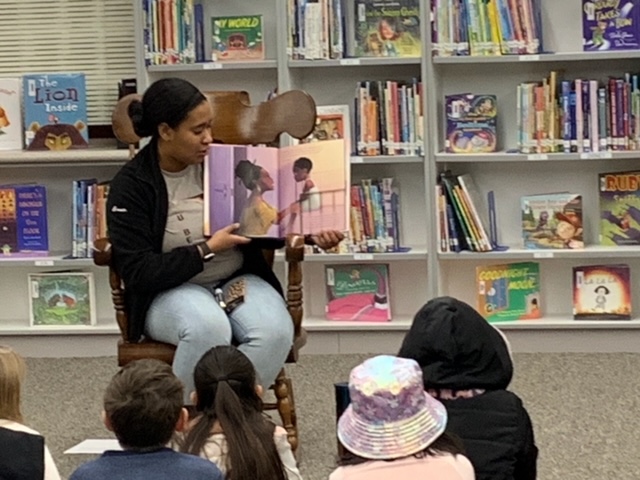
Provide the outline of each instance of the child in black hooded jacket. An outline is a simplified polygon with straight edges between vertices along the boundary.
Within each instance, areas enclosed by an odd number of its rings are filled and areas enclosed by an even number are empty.
[[[423,371],[425,389],[445,405],[449,416],[449,430],[462,439],[468,457],[474,466],[477,480],[535,480],[537,473],[536,465],[538,452],[535,442],[531,420],[519,397],[507,389],[513,377],[513,364],[507,339],[468,304],[451,297],[439,297],[428,302],[415,316],[410,330],[404,340],[398,356],[417,360]]]

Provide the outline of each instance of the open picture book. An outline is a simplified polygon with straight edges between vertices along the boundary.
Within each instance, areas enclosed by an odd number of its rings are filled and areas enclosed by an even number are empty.
[[[210,146],[204,169],[204,235],[212,235],[215,231],[234,223],[240,223],[239,234],[254,238],[284,238],[288,233],[310,234],[325,230],[347,231],[349,227],[348,209],[349,203],[349,164],[345,152],[344,140],[340,139],[289,146],[280,148],[263,146],[229,145],[214,144]]]

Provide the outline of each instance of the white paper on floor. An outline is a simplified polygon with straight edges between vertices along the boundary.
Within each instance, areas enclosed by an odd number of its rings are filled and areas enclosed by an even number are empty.
[[[87,439],[65,451],[64,454],[101,454],[107,450],[123,450],[116,439]]]

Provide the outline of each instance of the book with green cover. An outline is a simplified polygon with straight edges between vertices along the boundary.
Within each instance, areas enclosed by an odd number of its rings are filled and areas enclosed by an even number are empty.
[[[93,274],[86,272],[60,272],[58,273],[47,273],[29,274],[28,278],[30,297],[30,326],[86,326],[95,325],[96,321],[94,283]]]
[[[490,322],[498,322],[541,318],[540,304],[540,285],[539,264],[534,262],[521,262],[508,264],[481,266],[476,267],[477,303],[477,310]]]
[[[248,16],[237,16],[211,17],[212,33],[212,60],[220,62],[231,61],[253,61],[264,60],[263,31],[263,24],[262,15],[252,15]]]

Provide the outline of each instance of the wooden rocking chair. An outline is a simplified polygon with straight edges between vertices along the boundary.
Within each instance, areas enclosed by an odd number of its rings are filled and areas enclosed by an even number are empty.
[[[290,91],[255,106],[250,106],[249,95],[245,92],[206,92],[214,111],[212,130],[214,141],[229,144],[267,144],[275,142],[281,133],[287,133],[296,138],[304,138],[313,131],[316,115],[315,103],[309,95],[300,91]],[[172,364],[176,346],[147,339],[140,342],[130,342],[128,336],[128,319],[124,301],[124,283],[113,267],[111,261],[111,246],[108,239],[100,239],[95,242],[94,261],[96,265],[109,267],[109,279],[116,318],[122,337],[118,344],[118,365],[123,366],[132,361],[144,358],[153,358]],[[306,344],[306,333],[302,327],[303,308],[302,295],[302,262],[304,258],[304,237],[297,235],[290,235],[286,238],[285,253],[287,269],[286,301],[294,326],[294,341],[286,362],[296,363],[300,349]],[[292,384],[283,367],[272,387],[276,398],[276,403],[265,403],[265,410],[278,410],[282,423],[288,434],[288,439],[295,454],[299,443],[295,405]],[[122,122],[117,120],[124,117],[120,114],[137,95],[130,95],[119,102],[114,113],[113,129],[118,139],[132,146],[139,141],[129,121]],[[273,267],[275,250],[263,250],[266,260]]]

